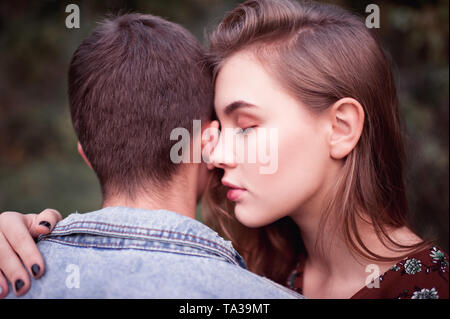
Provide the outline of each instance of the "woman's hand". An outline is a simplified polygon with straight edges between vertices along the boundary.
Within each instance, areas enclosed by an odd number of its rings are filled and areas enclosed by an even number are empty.
[[[4,298],[8,294],[9,290],[6,279],[8,279],[12,286],[16,295],[21,296],[29,290],[31,283],[29,273],[36,279],[42,276],[44,272],[44,262],[42,257],[33,238],[36,239],[41,234],[48,234],[62,217],[58,211],[51,209],[47,209],[38,214],[21,214],[17,212],[4,212],[0,214],[0,298]]]

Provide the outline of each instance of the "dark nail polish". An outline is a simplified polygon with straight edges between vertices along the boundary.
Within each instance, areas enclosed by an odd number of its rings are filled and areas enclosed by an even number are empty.
[[[50,229],[51,228],[51,224],[49,222],[45,221],[42,221],[38,224],[44,226]]]
[[[21,279],[17,279],[19,280],[16,280],[15,285],[15,289],[17,293],[25,284]]]
[[[39,275],[40,270],[40,266],[36,264],[34,264],[31,268],[33,274],[35,277],[38,273]]]

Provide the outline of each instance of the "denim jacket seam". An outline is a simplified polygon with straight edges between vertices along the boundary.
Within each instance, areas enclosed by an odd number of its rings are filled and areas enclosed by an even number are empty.
[[[151,234],[134,233],[125,231],[105,230],[99,230],[95,228],[83,227],[71,228],[64,230],[55,227],[54,231],[47,235],[43,236],[43,238],[50,237],[53,235],[65,235],[76,232],[95,233],[100,235],[104,234],[113,235],[124,235],[129,236],[126,238],[142,238],[149,239],[147,238],[165,239],[172,242],[176,242],[180,244],[184,244],[188,243],[191,245],[195,245],[203,248],[207,247],[207,248],[221,253],[227,255],[228,258],[234,259],[232,251],[221,245],[212,241],[202,237],[184,233],[180,232],[176,232],[160,229],[140,228],[150,231],[166,232],[170,234],[179,234],[179,235],[192,237],[196,239],[205,241],[212,244],[205,244],[198,241],[187,239],[177,239],[167,236]],[[111,225],[109,226],[124,227],[121,225]]]
[[[239,265],[235,260],[231,260],[222,255],[218,256],[206,253],[205,254],[188,251],[166,248],[160,248],[160,249],[143,245],[132,244],[128,244],[125,246],[115,244],[95,243],[91,243],[89,244],[76,242],[68,240],[64,240],[53,238],[47,238],[49,237],[41,239],[44,241],[48,241],[63,244],[69,245],[75,247],[95,248],[116,249],[137,249],[151,251],[168,252],[181,254],[186,255],[217,259],[218,260],[225,260],[234,264]]]
[[[206,242],[216,246],[226,251],[230,252],[228,248],[212,240],[202,237],[195,235],[190,234],[177,231],[163,229],[157,228],[149,228],[136,226],[132,226],[116,224],[107,223],[94,221],[77,221],[66,225],[58,226],[58,225],[54,228],[52,233],[57,233],[66,231],[64,229],[75,224],[85,223],[116,227],[121,228],[126,228],[137,229],[145,231],[153,231],[166,232],[169,234],[174,234],[186,236],[196,239],[202,240]],[[77,228],[69,228],[69,230],[77,229],[96,230],[102,232],[113,232],[122,234],[135,235],[142,235],[142,234],[124,231],[100,230],[94,227],[86,226],[82,228],[81,227]],[[144,235],[147,236],[154,236],[152,235]],[[192,242],[194,240],[188,240]]]
[[[136,226],[132,226],[116,224],[107,223],[94,221],[76,221],[59,227],[58,225],[54,228],[53,232],[57,232],[64,231],[63,229],[78,223],[88,223],[100,225],[116,227],[123,228],[129,228],[142,230],[147,231],[155,231],[166,232],[170,234],[177,234],[192,237],[192,238],[202,240],[206,242],[219,247],[226,251],[230,252],[228,248],[216,242],[206,238],[186,233],[168,230],[155,228],[149,228]],[[138,234],[130,232],[122,231],[116,231],[106,230],[108,232],[114,232],[123,234],[134,235]],[[87,226],[86,225],[85,229],[92,230],[96,230],[98,229]],[[99,231],[104,232],[105,230],[97,230]],[[152,235],[146,235],[149,236],[154,236]],[[69,229],[74,229],[73,227]],[[194,241],[188,240],[192,242]]]

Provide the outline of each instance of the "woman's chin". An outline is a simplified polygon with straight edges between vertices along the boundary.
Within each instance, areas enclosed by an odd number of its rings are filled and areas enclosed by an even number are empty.
[[[258,209],[250,209],[239,203],[236,203],[235,210],[234,208],[236,218],[240,223],[249,228],[257,228],[265,226],[270,223],[266,219],[268,218],[262,218],[261,214],[261,210],[258,214]]]

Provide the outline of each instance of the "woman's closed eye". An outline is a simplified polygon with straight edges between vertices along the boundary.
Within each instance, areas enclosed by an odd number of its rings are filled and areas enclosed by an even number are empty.
[[[237,117],[236,122],[236,126],[238,129],[238,134],[241,135],[247,135],[251,133],[257,127],[259,123],[252,117],[244,115],[241,115]]]
[[[258,125],[251,125],[253,126],[242,127],[244,128],[239,128],[238,134],[245,135],[247,135],[251,133],[257,126]]]

